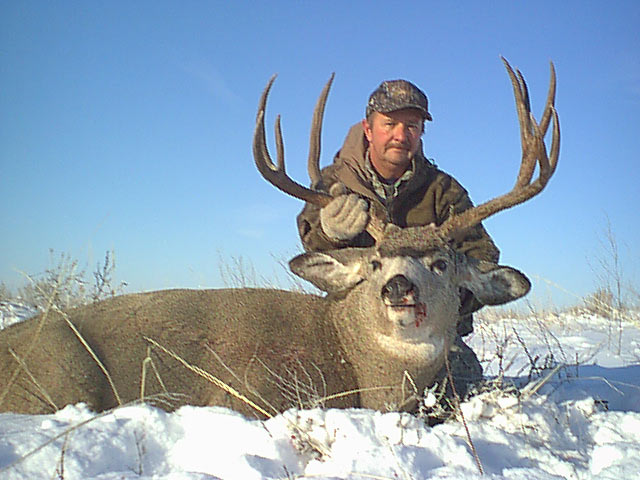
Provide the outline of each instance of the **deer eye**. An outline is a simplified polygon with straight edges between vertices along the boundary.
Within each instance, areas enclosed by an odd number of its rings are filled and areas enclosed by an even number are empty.
[[[445,260],[439,259],[440,260],[436,260],[432,263],[430,267],[433,272],[439,275],[442,275],[447,269],[447,264]]]
[[[377,260],[372,260],[371,263],[372,270],[375,271],[381,268],[382,266],[381,262]]]

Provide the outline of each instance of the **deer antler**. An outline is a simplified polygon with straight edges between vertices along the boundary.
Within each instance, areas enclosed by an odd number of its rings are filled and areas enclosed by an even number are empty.
[[[277,188],[287,194],[323,208],[333,199],[328,193],[318,190],[322,185],[319,163],[320,154],[322,121],[327,98],[335,74],[332,74],[322,90],[314,109],[310,137],[310,144],[308,162],[308,171],[312,188],[307,188],[293,180],[287,175],[285,168],[283,140],[279,114],[275,123],[275,132],[277,159],[277,164],[273,163],[267,147],[264,120],[267,98],[277,75],[271,77],[260,98],[253,140],[253,153],[256,167],[265,179]],[[367,230],[377,242],[383,235],[384,226],[381,220],[375,215],[371,215]]]
[[[267,97],[277,75],[273,75],[267,84],[260,98],[253,140],[253,154],[256,166],[264,178],[280,190],[297,198],[321,207],[325,206],[332,200],[331,196],[327,193],[305,187],[291,179],[286,173],[285,168],[283,140],[279,114],[275,123],[275,130],[277,157],[277,167],[273,162],[267,148],[264,121]],[[309,174],[313,185],[318,184],[320,180],[319,158],[320,154],[320,139],[322,119],[327,96],[335,74],[332,74],[324,88],[314,110],[310,142],[310,149],[308,163]]]
[[[521,166],[515,185],[511,191],[470,209],[455,215],[451,215],[438,230],[445,236],[450,237],[457,232],[473,227],[495,213],[507,209],[524,202],[533,197],[542,191],[555,171],[559,156],[560,138],[559,119],[554,105],[556,88],[556,78],[554,64],[550,63],[550,83],[545,107],[539,125],[531,112],[527,85],[520,71],[515,72],[505,58],[501,57],[512,83],[520,127],[522,154]],[[553,123],[550,155],[548,156],[544,140],[550,122]],[[537,163],[539,167],[538,179],[531,180]]]

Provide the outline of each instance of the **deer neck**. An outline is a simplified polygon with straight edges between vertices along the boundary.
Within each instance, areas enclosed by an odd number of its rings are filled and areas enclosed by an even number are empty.
[[[444,355],[452,334],[448,334],[446,338],[438,335],[411,342],[397,336],[380,333],[374,329],[376,322],[364,315],[358,316],[353,310],[344,308],[334,312],[336,328],[343,343],[343,350],[348,360],[352,365],[358,382],[362,407],[380,410],[411,410],[416,406],[415,397],[421,396],[425,388],[430,385],[444,363]]]

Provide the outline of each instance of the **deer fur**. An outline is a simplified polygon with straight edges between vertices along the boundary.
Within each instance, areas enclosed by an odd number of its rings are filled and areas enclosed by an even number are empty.
[[[167,392],[174,395],[168,409],[184,404],[226,406],[247,415],[265,417],[293,407],[362,407],[381,410],[412,410],[425,388],[432,384],[455,337],[460,288],[470,289],[483,304],[501,304],[525,295],[531,286],[525,275],[509,267],[483,265],[442,246],[419,252],[395,252],[388,248],[349,249],[299,255],[289,262],[292,271],[328,293],[323,296],[271,289],[171,290],[124,295],[72,310],[63,315],[51,312],[0,331],[0,410],[31,414],[50,412],[67,404],[85,402],[98,412],[117,406],[116,390],[122,403],[140,400],[143,363],[146,367],[144,397]],[[197,375],[156,345],[164,347],[189,364],[203,369],[260,407],[261,413],[236,395]],[[68,324],[73,324],[112,378],[115,389],[110,386],[105,373]],[[412,289],[400,288],[408,283]]]

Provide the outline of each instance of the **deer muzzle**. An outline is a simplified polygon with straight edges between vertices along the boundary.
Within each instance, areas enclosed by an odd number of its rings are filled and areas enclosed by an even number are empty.
[[[426,305],[420,301],[418,287],[404,276],[399,274],[391,278],[384,286],[381,293],[383,301],[387,308],[387,313],[389,320],[395,323],[400,327],[404,328],[414,324],[417,329],[421,326],[427,316]]]
[[[419,295],[418,288],[409,280],[403,275],[399,274],[391,278],[382,288],[381,295],[385,305],[392,307],[415,307]]]

